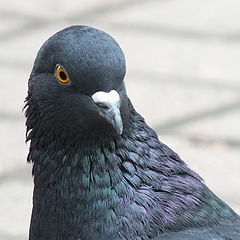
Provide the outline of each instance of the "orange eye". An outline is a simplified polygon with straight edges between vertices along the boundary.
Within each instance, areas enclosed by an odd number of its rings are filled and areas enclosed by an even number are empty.
[[[63,84],[68,84],[70,81],[70,79],[66,71],[62,66],[58,65],[56,68],[56,76],[60,83]]]

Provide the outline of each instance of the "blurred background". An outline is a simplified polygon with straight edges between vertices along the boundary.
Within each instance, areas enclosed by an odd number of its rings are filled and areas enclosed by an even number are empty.
[[[27,83],[34,59],[38,50],[44,41],[58,30],[73,24],[90,25],[108,32],[118,41],[126,55],[128,70],[126,78],[128,93],[136,108],[150,125],[157,131],[160,139],[173,149],[196,171],[203,177],[210,188],[240,213],[240,74],[240,0],[234,0],[134,0],[34,0],[8,0],[0,2],[0,193],[0,240],[22,240],[27,239],[32,203],[32,190],[31,165],[26,163],[28,147],[25,143],[25,121],[22,111],[27,90]]]

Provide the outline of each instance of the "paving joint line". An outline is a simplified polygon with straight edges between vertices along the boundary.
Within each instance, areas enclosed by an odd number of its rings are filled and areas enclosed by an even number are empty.
[[[0,9],[0,19],[8,19],[20,21],[27,21],[35,19],[37,19],[39,18],[32,15],[28,14],[21,13],[23,12],[15,11],[9,11],[5,9]]]
[[[156,82],[161,82],[165,84],[179,84],[179,83],[185,87],[201,87],[208,88],[210,87],[214,89],[218,89],[229,90],[233,91],[238,92],[240,91],[240,85],[233,85],[235,84],[230,85],[229,83],[227,84],[220,82],[216,82],[216,80],[212,80],[205,78],[201,78],[194,76],[183,76],[179,75],[169,74],[156,73],[138,70],[129,70],[128,75],[129,73],[129,76],[137,77],[139,81],[148,81],[149,83],[149,79]],[[222,79],[223,82],[229,82],[226,80]]]
[[[20,121],[25,120],[24,113],[20,114],[21,113],[17,114],[19,113],[2,112],[0,110],[0,122],[3,121]],[[23,100],[24,102],[24,99]]]
[[[169,120],[156,126],[155,129],[157,132],[162,133],[166,133],[172,130],[172,129],[180,127],[187,124],[191,123],[208,118],[209,118],[229,112],[238,110],[239,112],[240,108],[240,100],[229,103],[219,106],[220,107],[214,109],[210,109],[203,111],[196,112],[192,114],[190,114],[184,117],[172,120]]]
[[[0,41],[2,41],[7,40],[26,33],[30,31],[31,30],[37,30],[41,27],[48,25],[50,25],[56,22],[60,22],[62,21],[67,22],[77,20],[79,21],[84,20],[93,19],[101,15],[107,14],[108,12],[119,11],[119,8],[123,9],[124,8],[131,7],[136,4],[142,3],[146,3],[146,1],[144,0],[128,0],[115,4],[109,4],[103,5],[105,6],[100,5],[94,8],[90,8],[87,10],[78,12],[78,13],[72,16],[68,17],[64,16],[63,18],[51,19],[44,20],[44,18],[39,18],[41,17],[36,18],[31,21],[29,21],[29,20],[22,25],[23,26],[8,32],[4,32],[4,34],[0,34]],[[158,1],[156,0],[149,0],[148,3],[151,1]],[[164,2],[167,0],[161,0]],[[28,16],[30,15],[25,15]]]
[[[179,29],[169,26],[160,25],[152,24],[145,25],[145,24],[130,23],[124,24],[126,23],[113,23],[111,24],[113,28],[116,29],[124,31],[129,31],[137,33],[144,33],[157,35],[170,36],[176,38],[182,38],[185,40],[193,39],[201,41],[217,41],[221,42],[225,41],[230,42],[234,42],[239,43],[240,38],[240,34],[238,32],[232,33],[216,33],[199,31],[188,29],[190,30],[183,29]]]
[[[235,139],[219,138],[215,138],[204,135],[198,135],[186,133],[182,133],[178,131],[173,131],[165,133],[167,132],[158,132],[158,135],[161,140],[162,136],[172,136],[179,139],[183,139],[182,138],[195,145],[213,145],[220,144],[226,146],[227,148],[236,149],[238,150],[240,145],[240,139]]]
[[[29,180],[30,182],[31,178],[31,175],[29,173],[29,165],[31,165],[26,162],[26,160],[25,158],[26,166],[22,167],[24,166],[14,167],[16,168],[6,170],[1,173],[0,174],[0,186],[6,182],[7,181],[13,181],[18,180],[18,182],[21,181],[25,182]],[[24,162],[24,159],[23,160]]]

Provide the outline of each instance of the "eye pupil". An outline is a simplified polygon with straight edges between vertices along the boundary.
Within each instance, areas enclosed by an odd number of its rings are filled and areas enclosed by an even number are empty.
[[[62,71],[60,71],[59,75],[62,80],[67,80],[67,75]]]
[[[59,82],[60,83],[64,85],[69,85],[70,83],[70,79],[66,71],[61,65],[57,65],[56,67],[55,74],[56,77]]]

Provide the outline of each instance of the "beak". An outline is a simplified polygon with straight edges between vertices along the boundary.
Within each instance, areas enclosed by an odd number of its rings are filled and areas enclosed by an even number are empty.
[[[95,102],[99,109],[100,113],[101,116],[107,120],[114,128],[119,135],[121,135],[123,131],[123,124],[120,112],[120,97],[117,91],[113,90],[111,90],[111,91],[107,93],[107,92],[100,91],[93,94],[92,97],[93,101]]]

